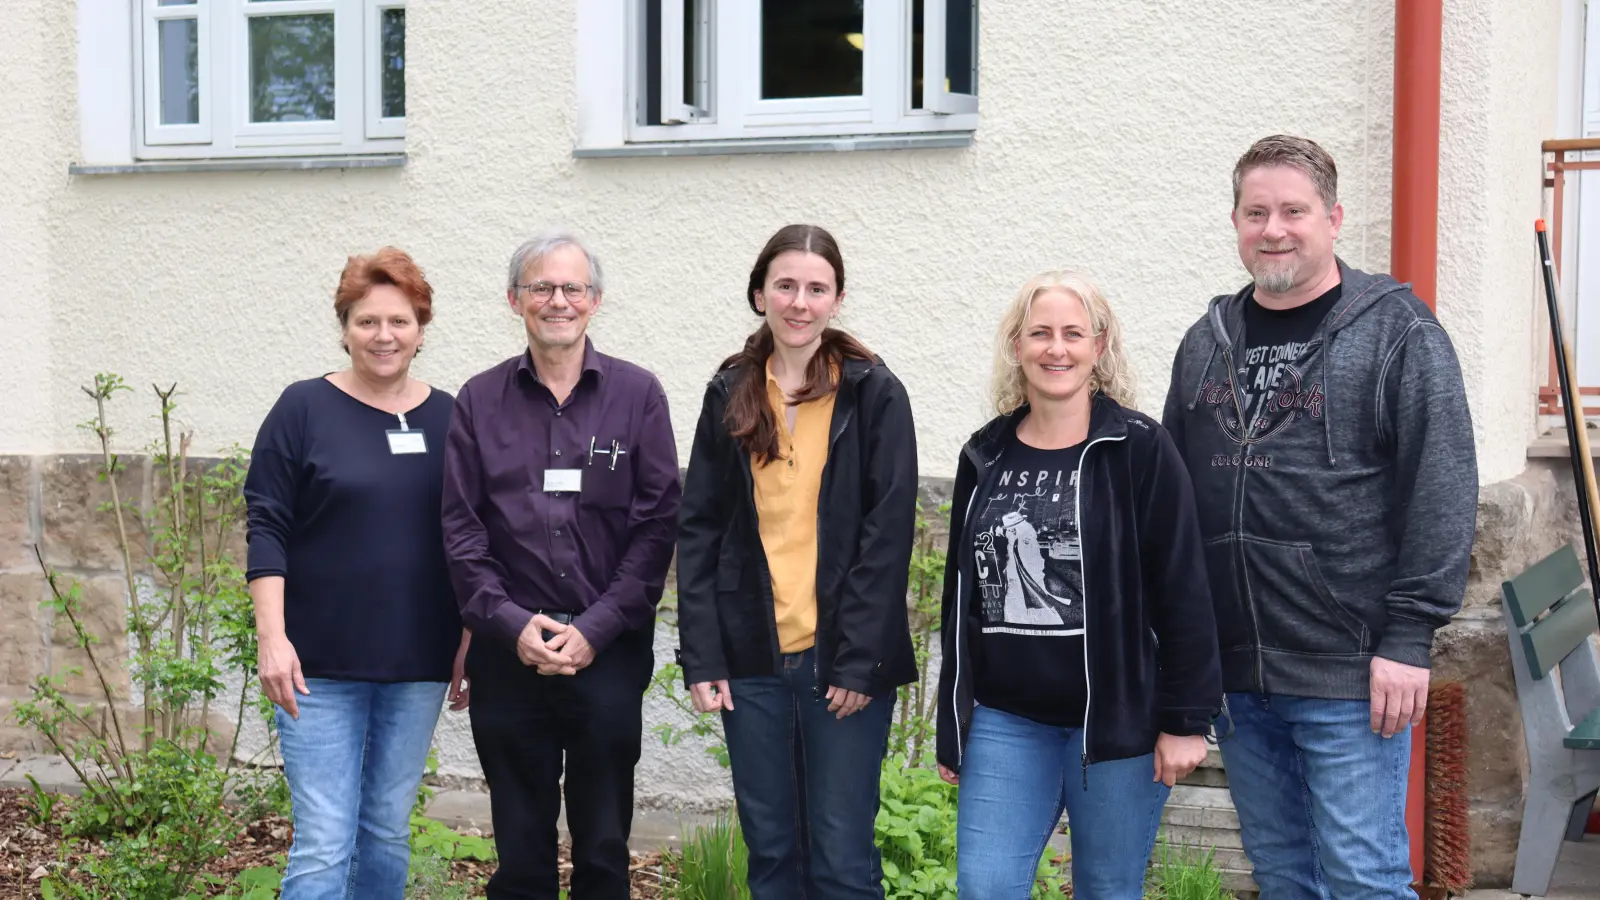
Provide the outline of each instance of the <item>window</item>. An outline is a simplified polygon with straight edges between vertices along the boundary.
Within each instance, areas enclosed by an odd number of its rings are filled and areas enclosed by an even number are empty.
[[[137,0],[140,11],[135,38],[137,156],[144,159],[392,153],[403,149],[405,105],[404,62],[405,0]]]
[[[972,131],[977,125],[977,0],[618,0],[587,0],[579,15],[579,151],[669,142],[787,139]],[[629,64],[621,74],[605,71],[620,54]]]

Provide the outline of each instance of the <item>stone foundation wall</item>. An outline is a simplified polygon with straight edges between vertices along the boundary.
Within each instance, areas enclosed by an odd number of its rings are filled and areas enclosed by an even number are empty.
[[[1475,873],[1482,887],[1509,884],[1520,821],[1525,765],[1520,719],[1499,606],[1499,583],[1566,541],[1580,542],[1569,463],[1559,459],[1534,460],[1520,477],[1481,488],[1477,539],[1463,611],[1435,642],[1435,680],[1459,680],[1467,684]],[[82,652],[72,647],[65,627],[41,607],[49,588],[33,554],[37,544],[48,564],[84,586],[86,613],[105,640],[108,658],[125,662],[127,589],[112,519],[100,509],[110,500],[109,485],[96,480],[97,459],[85,456],[0,457],[0,715],[0,752],[46,752],[37,737],[9,721],[10,702],[27,695],[28,685],[38,673],[56,673],[83,663]],[[638,797],[642,806],[699,809],[726,806],[731,800],[726,774],[692,740],[667,749],[650,730],[655,725],[684,719],[664,703],[647,705],[644,757],[639,768]],[[465,714],[444,714],[436,736],[443,779],[460,785],[480,780]],[[147,510],[158,477],[146,459],[129,459],[117,482],[122,499]],[[265,728],[247,715],[240,754],[255,754],[265,746]],[[930,509],[948,496],[948,480],[929,480],[923,502]],[[119,664],[105,667],[120,696],[128,694],[127,668]],[[657,662],[669,661],[675,640],[665,626],[657,638]],[[229,731],[237,707],[224,704],[213,715],[218,727]],[[140,547],[147,538],[130,515],[130,540]],[[93,685],[78,677],[70,688],[89,699]],[[235,679],[228,692],[235,697],[241,683]],[[234,549],[242,561],[242,537]]]

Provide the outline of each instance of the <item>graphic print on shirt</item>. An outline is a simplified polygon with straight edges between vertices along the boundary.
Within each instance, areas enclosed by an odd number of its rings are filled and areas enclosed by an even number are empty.
[[[1213,417],[1230,440],[1241,446],[1242,453],[1214,455],[1211,462],[1212,467],[1238,467],[1271,468],[1271,456],[1249,451],[1250,446],[1264,442],[1304,417],[1322,418],[1325,396],[1321,382],[1312,380],[1302,369],[1301,359],[1310,345],[1306,340],[1249,346],[1242,357],[1235,358],[1234,382],[1239,392],[1237,407],[1228,381],[1208,377],[1199,391],[1198,402],[1211,408]],[[1244,412],[1249,429],[1241,429],[1240,410]]]
[[[983,632],[1051,636],[1083,635],[1083,591],[1079,532],[1075,516],[1077,468],[1021,469],[1014,467],[998,472],[995,489],[978,515],[974,548]]]

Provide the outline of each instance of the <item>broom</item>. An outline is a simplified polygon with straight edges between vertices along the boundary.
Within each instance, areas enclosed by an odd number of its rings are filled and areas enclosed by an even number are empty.
[[[1465,686],[1459,682],[1440,682],[1430,688],[1426,721],[1427,740],[1425,822],[1425,879],[1427,883],[1452,895],[1464,892],[1473,884],[1469,817],[1467,703]]]

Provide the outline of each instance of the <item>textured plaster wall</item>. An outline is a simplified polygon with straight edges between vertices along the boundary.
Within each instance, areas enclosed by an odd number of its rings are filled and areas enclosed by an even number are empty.
[[[0,180],[0,377],[4,398],[0,400],[1,442],[13,450],[47,452],[57,437],[51,415],[51,255],[48,237],[49,207],[63,180],[66,163],[72,151],[70,128],[73,120],[48,99],[58,94],[58,86],[50,83],[60,72],[49,55],[64,42],[71,47],[73,19],[70,4],[59,10],[45,0],[18,0],[7,13],[6,35],[0,39],[0,72],[8,88],[0,93],[0,139],[7,168]]]
[[[1447,137],[1442,146],[1439,222],[1439,314],[1461,354],[1479,449],[1480,480],[1486,484],[1513,477],[1526,466],[1525,442],[1533,427],[1537,367],[1543,360],[1549,332],[1535,305],[1541,291],[1532,222],[1541,215],[1542,141],[1555,136],[1560,0],[1508,4],[1470,0],[1446,0],[1441,130]]]
[[[48,154],[50,330],[29,338],[52,352],[47,430],[0,418],[0,449],[85,449],[79,386],[97,369],[113,369],[137,385],[176,380],[188,389],[186,412],[206,448],[249,440],[283,383],[340,366],[328,298],[345,255],[392,241],[415,252],[436,284],[438,317],[417,373],[446,388],[518,348],[518,327],[502,304],[504,261],[515,244],[544,222],[569,222],[591,238],[609,264],[610,291],[593,329],[600,346],[648,364],[665,381],[683,456],[706,375],[753,326],[740,297],[748,266],[766,235],[789,220],[822,221],[841,237],[850,273],[844,319],[904,377],[916,407],[924,475],[951,475],[960,439],[984,419],[989,341],[998,308],[1025,278],[1048,265],[1081,265],[1102,281],[1124,317],[1145,408],[1160,408],[1172,348],[1209,296],[1242,281],[1227,220],[1230,164],[1251,139],[1283,129],[1322,139],[1340,162],[1349,219],[1340,250],[1354,264],[1382,268],[1386,258],[1391,5],[1377,0],[1297,4],[1237,0],[1198,16],[1180,4],[1099,5],[1020,0],[983,9],[983,125],[971,149],[655,159],[573,160],[575,82],[566,53],[575,23],[572,4],[499,1],[454,8],[422,3],[409,12],[409,162],[405,169],[66,178],[57,130],[75,134],[71,7],[50,5],[39,105],[57,114],[19,143],[21,152]]]
[[[504,263],[515,245],[544,223],[569,223],[588,237],[606,260],[610,290],[592,328],[598,345],[657,371],[669,394],[682,460],[707,374],[753,327],[740,295],[751,259],[774,228],[797,219],[827,224],[841,239],[850,271],[844,323],[882,353],[907,383],[916,412],[923,475],[950,476],[961,439],[984,419],[990,336],[999,308],[1022,280],[1046,266],[1081,266],[1102,282],[1122,317],[1144,409],[1160,409],[1172,350],[1209,297],[1243,281],[1227,219],[1231,163],[1252,139],[1280,130],[1315,136],[1339,161],[1346,223],[1338,249],[1351,264],[1378,270],[1388,266],[1393,8],[1388,0],[1111,4],[1016,0],[984,6],[982,28],[982,123],[974,146],[958,150],[575,160],[574,4],[552,0],[413,5],[408,17],[408,165],[387,170],[67,177],[77,150],[74,5],[23,0],[0,40],[0,128],[8,164],[0,185],[0,378],[0,453],[85,452],[89,439],[75,427],[90,414],[79,389],[98,370],[116,371],[138,388],[177,381],[198,453],[252,440],[259,420],[286,383],[342,366],[329,303],[344,256],[393,242],[415,253],[435,283],[437,319],[415,373],[446,390],[520,348],[519,324],[503,306]],[[1537,141],[1554,129],[1556,1],[1451,0],[1447,4],[1439,304],[1466,369],[1485,483],[1522,471],[1539,343],[1526,223],[1537,214]],[[645,755],[660,802],[694,802],[723,783],[693,747]],[[147,393],[112,406],[123,450],[135,449],[153,436]],[[475,772],[464,719],[446,715],[439,734],[445,774]]]

